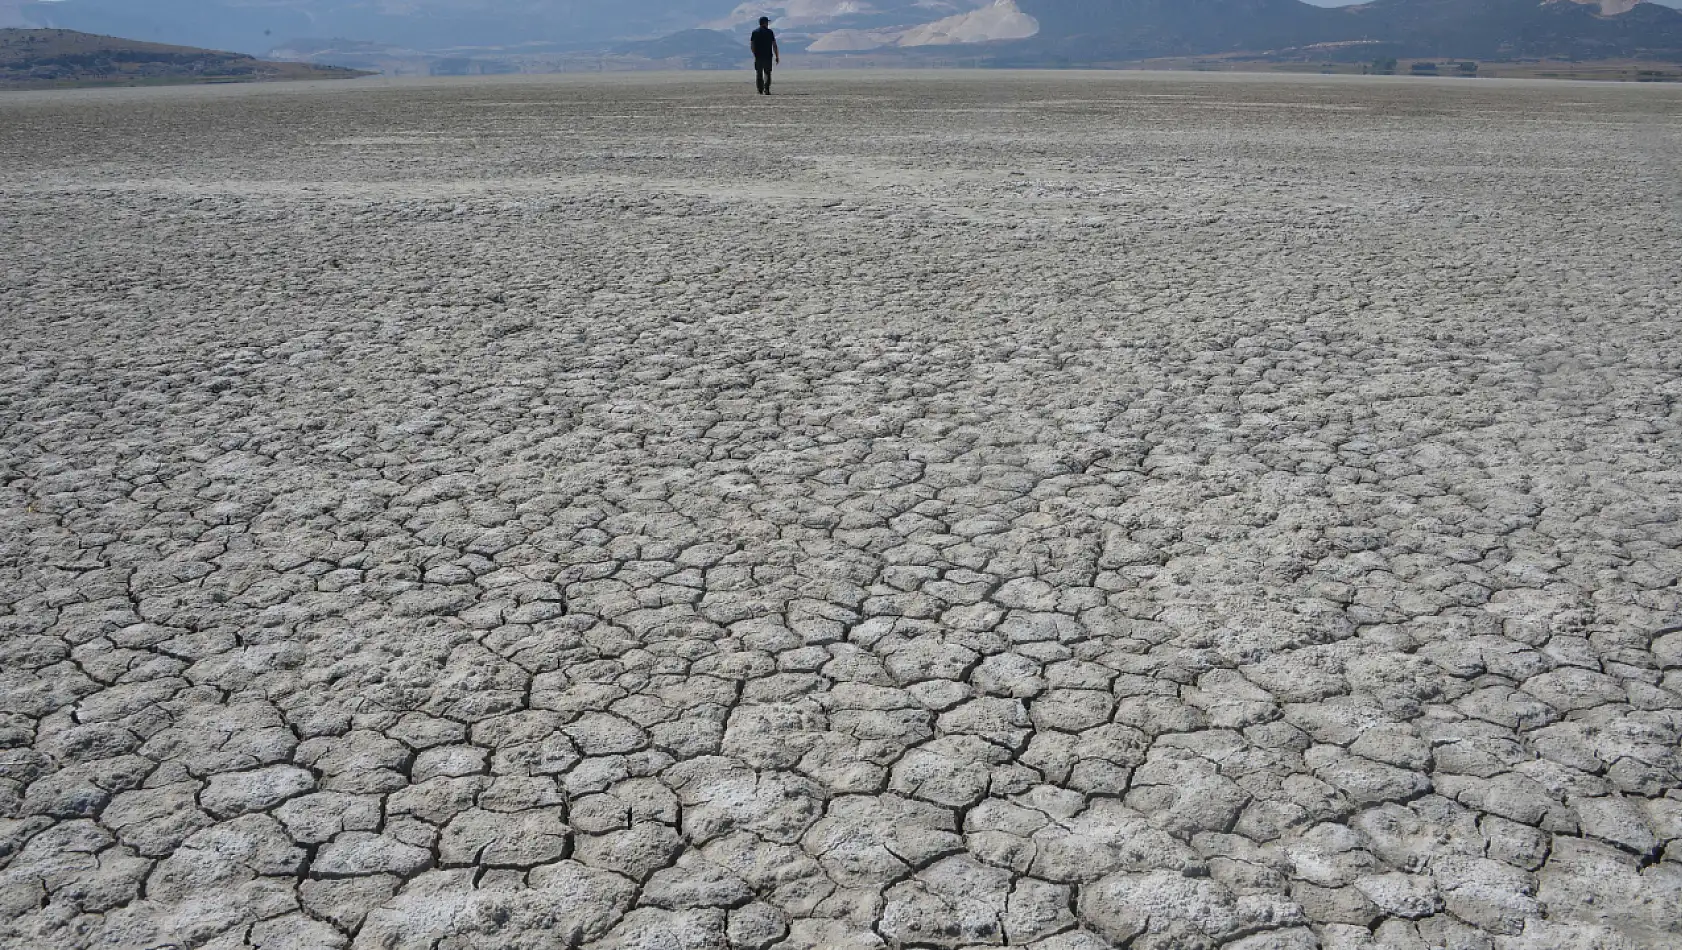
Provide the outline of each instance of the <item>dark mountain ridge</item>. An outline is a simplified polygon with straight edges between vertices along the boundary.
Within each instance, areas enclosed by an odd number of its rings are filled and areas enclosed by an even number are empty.
[[[306,79],[350,78],[362,74],[353,70],[298,63],[265,62],[243,54],[135,41],[62,30],[0,29],[0,89],[92,84],[198,82],[253,82]]]
[[[1493,59],[1547,58],[1562,59],[1632,58],[1637,59],[1682,59],[1682,12],[1652,3],[1638,3],[1623,13],[1604,15],[1598,5],[1559,0],[1376,0],[1368,4],[1329,11],[1340,15],[1338,39],[1375,39],[1393,45],[1401,56],[1452,56]]]
[[[1414,57],[1597,59],[1606,58],[1682,60],[1682,12],[1644,1],[1617,15],[1602,14],[1599,6],[1564,0],[1380,0],[1355,6],[1325,9],[1294,0],[1018,0],[1022,10],[1040,21],[1040,34],[1015,46],[1003,55],[1082,62],[1174,56],[1269,52],[1337,44],[1316,54],[1330,58],[1384,55]]]
[[[591,0],[411,0],[399,5],[377,0],[109,0],[66,0],[40,3],[27,0],[19,5],[20,16],[32,24],[261,54],[283,41],[298,37],[339,37],[418,49],[517,45],[534,40],[602,42],[624,37],[649,36],[689,27],[723,11],[719,0],[622,0],[612,4]]]

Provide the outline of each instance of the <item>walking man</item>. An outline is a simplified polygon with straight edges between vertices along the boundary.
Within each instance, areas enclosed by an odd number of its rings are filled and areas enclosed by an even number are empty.
[[[780,64],[780,53],[774,33],[769,27],[769,18],[762,16],[759,20],[759,28],[751,34],[750,44],[755,60],[756,86],[759,94],[769,95],[771,90],[772,69],[774,64]]]

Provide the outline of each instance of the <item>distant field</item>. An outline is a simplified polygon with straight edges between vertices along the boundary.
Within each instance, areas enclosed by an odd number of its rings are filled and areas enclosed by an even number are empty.
[[[105,76],[74,79],[58,79],[0,80],[0,91],[174,86],[183,85],[216,85],[351,78],[351,74],[334,74],[313,67],[289,68],[298,64],[274,64],[282,67],[259,75],[231,72],[185,76],[179,75],[150,76],[144,75]]]
[[[1633,82],[1682,82],[1682,67],[1675,63],[1619,60],[1564,62],[1538,61],[1477,61],[1443,58],[1427,60],[1403,59],[1398,61],[1391,74],[1413,76],[1432,75],[1455,78],[1506,78]],[[1372,64],[1337,62],[1318,63],[1302,62],[1280,63],[1254,60],[1184,59],[1143,61],[1135,66],[1140,68],[1277,73],[1308,73],[1330,75],[1364,75],[1374,73]],[[1476,69],[1461,69],[1460,63],[1471,63]],[[1429,71],[1415,71],[1415,66],[1434,67]]]
[[[788,67],[761,98],[748,71],[18,92],[0,106],[0,947],[369,950],[945,950],[1006,945],[1046,950],[1677,950],[1682,920],[1682,86],[1153,72],[808,72]]]
[[[1431,59],[1398,59],[1392,75],[1437,75],[1460,78],[1538,78],[1595,81],[1648,82],[1682,82],[1682,65],[1666,61],[1619,60],[1561,61],[1478,61],[1446,57]],[[1106,69],[1283,74],[1364,75],[1375,73],[1371,62],[1294,60],[1284,61],[1236,55],[1162,58],[1093,64]],[[875,51],[845,54],[795,54],[786,58],[805,69],[967,68],[985,66],[985,61],[973,53],[918,50],[913,55],[900,51]],[[595,67],[587,63],[574,63],[561,68],[589,71]],[[1437,67],[1433,73],[1414,73],[1414,65]],[[1472,72],[1458,68],[1469,61],[1477,67]]]

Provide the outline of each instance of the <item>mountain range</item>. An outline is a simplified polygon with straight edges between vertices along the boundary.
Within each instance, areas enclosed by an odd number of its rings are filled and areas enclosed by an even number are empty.
[[[897,48],[971,46],[998,65],[1070,65],[1157,57],[1247,53],[1281,55],[1294,51],[1329,59],[1374,56],[1682,60],[1682,12],[1647,0],[1378,0],[1351,6],[1325,7],[1294,0],[754,0],[727,8],[731,0],[620,0],[612,5],[593,0],[144,0],[0,0],[0,26],[52,26],[159,42],[261,53],[280,47],[301,48],[301,38],[334,37],[443,54],[466,49],[518,50],[538,43],[549,49],[626,48],[626,42],[654,49],[706,48],[708,56],[723,56],[761,14],[774,17],[786,52],[805,49],[818,53]]]
[[[1617,58],[1682,60],[1682,11],[1640,0],[1383,0],[1326,9],[1291,0],[1019,0],[1023,11],[1037,20],[1041,29],[1012,54],[1031,59],[1082,61],[1238,53],[1311,52],[1322,58],[1433,57],[1504,60]]]
[[[267,62],[242,54],[142,42],[56,29],[20,29],[0,27],[0,89],[43,88],[89,85],[195,83],[236,83],[315,79],[341,79],[363,75],[355,70],[297,62]]]
[[[595,0],[54,0],[0,0],[0,26],[57,27],[151,41],[259,53],[299,37],[344,37],[418,49],[506,46],[532,41],[590,43],[623,38],[660,36],[720,15],[720,0],[622,0],[610,4]],[[5,22],[8,8],[18,22]]]

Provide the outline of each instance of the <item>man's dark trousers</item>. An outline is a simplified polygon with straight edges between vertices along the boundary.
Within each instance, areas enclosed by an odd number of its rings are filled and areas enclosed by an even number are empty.
[[[770,92],[773,65],[774,61],[772,58],[755,58],[756,86],[759,92],[767,94]]]

